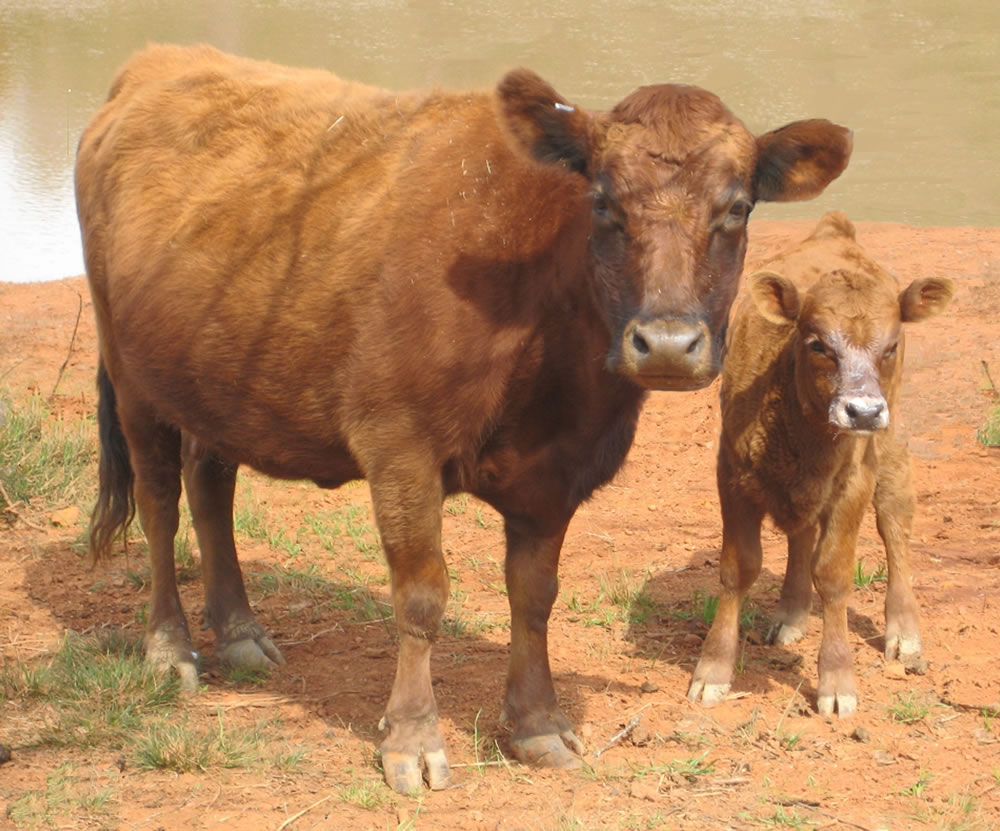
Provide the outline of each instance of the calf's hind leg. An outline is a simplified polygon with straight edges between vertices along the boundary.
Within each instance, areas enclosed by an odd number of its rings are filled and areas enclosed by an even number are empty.
[[[807,632],[812,599],[812,562],[815,550],[818,529],[815,524],[788,537],[788,555],[785,575],[778,605],[768,637],[769,642],[784,645],[800,640]]]
[[[885,605],[886,626],[885,639],[885,658],[891,660],[897,658],[905,662],[917,659],[921,652],[918,605],[913,592],[909,566],[910,538],[915,507],[915,502],[910,459],[906,443],[893,431],[876,439],[876,450],[878,462],[877,476],[873,502],[875,508],[877,529],[886,549],[888,572],[888,581]]]
[[[284,658],[255,617],[249,605],[233,537],[233,505],[237,468],[212,455],[200,456],[192,452],[192,442],[185,435],[183,474],[186,493],[200,550],[206,603],[205,614],[206,623],[212,627],[216,636],[216,653],[220,660],[237,667],[269,669],[284,662]]]
[[[505,527],[507,546],[505,569],[511,616],[511,651],[503,719],[511,723],[513,730],[511,742],[515,756],[524,763],[563,769],[579,768],[584,748],[558,704],[552,680],[547,648],[547,628],[549,616],[558,591],[557,568],[566,526],[553,535],[542,536],[518,530],[509,519]]]

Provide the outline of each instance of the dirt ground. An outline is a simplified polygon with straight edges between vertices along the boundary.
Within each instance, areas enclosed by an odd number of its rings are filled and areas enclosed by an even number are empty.
[[[473,500],[454,500],[445,513],[445,544],[453,581],[449,616],[459,622],[441,636],[432,661],[436,692],[456,783],[450,790],[408,798],[389,793],[372,762],[396,658],[391,632],[383,623],[355,620],[347,610],[319,614],[308,597],[251,590],[253,605],[289,662],[262,686],[234,685],[213,666],[211,633],[195,631],[196,647],[205,657],[204,691],[181,709],[191,723],[239,725],[275,718],[285,742],[306,752],[293,771],[257,766],[178,775],[116,764],[122,753],[33,747],[18,703],[0,704],[0,741],[13,748],[13,760],[0,766],[0,813],[30,790],[44,790],[47,774],[70,761],[79,781],[114,790],[111,827],[142,829],[280,828],[591,829],[804,827],[866,829],[1000,829],[1000,451],[979,447],[974,434],[993,403],[983,362],[1000,378],[1000,229],[920,228],[859,222],[859,241],[903,282],[935,273],[956,280],[956,299],[945,315],[909,328],[902,409],[910,434],[919,502],[912,552],[928,672],[911,676],[882,659],[884,582],[855,590],[849,615],[860,711],[842,722],[815,713],[816,661],[822,622],[816,615],[806,640],[789,648],[759,643],[784,572],[784,538],[766,530],[764,570],[750,598],[763,617],[749,633],[731,699],[711,711],[689,704],[684,696],[706,627],[693,616],[698,597],[717,593],[720,526],[713,474],[718,424],[717,384],[699,393],[651,394],[628,463],[616,480],[577,513],[564,546],[560,594],[550,622],[550,646],[557,691],[589,752],[586,769],[568,774],[536,771],[500,759],[506,741],[498,720],[508,652],[506,599],[502,592],[502,531],[498,515]],[[81,516],[68,527],[53,527],[48,513],[0,526],[0,652],[6,660],[30,660],[52,649],[66,630],[86,632],[111,623],[139,635],[137,615],[149,592],[123,579],[124,558],[91,572],[74,543],[84,528],[89,504],[80,504]],[[0,284],[0,382],[18,398],[33,388],[48,397],[66,360],[52,407],[64,419],[93,413],[96,341],[85,281],[79,277],[49,284]],[[324,548],[306,529],[308,516],[354,504],[367,517],[367,488],[352,485],[335,492],[247,475],[240,487],[294,546],[244,539],[240,556],[246,573],[310,563],[342,583],[368,579],[375,598],[385,600],[384,568],[367,544]],[[752,223],[749,264],[807,235],[812,222]],[[653,611],[639,624],[618,613],[615,587],[640,590],[644,583]],[[857,551],[870,572],[885,560],[870,516]],[[197,631],[201,585],[194,579],[181,587],[186,609]],[[893,710],[901,701],[924,703],[927,713],[909,724],[898,721]],[[66,816],[58,827],[95,827],[92,818]],[[612,738],[637,718],[631,733],[612,744]],[[81,300],[79,328],[69,350]]]

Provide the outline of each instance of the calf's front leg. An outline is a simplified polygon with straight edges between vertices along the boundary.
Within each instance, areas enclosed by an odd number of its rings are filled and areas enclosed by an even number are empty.
[[[723,521],[723,537],[720,564],[721,591],[715,619],[703,646],[701,657],[695,669],[688,693],[688,700],[708,706],[714,706],[723,700],[730,690],[739,644],[739,613],[745,596],[759,575],[762,562],[760,531],[763,514],[739,496],[730,492],[724,483],[723,463],[720,458],[720,499]]]
[[[549,536],[539,536],[518,528],[508,519],[505,528],[507,548],[505,570],[511,614],[511,651],[504,708],[501,718],[512,725],[511,745],[515,755],[522,763],[561,769],[580,767],[584,747],[573,731],[569,721],[559,706],[552,680],[547,648],[547,629],[549,616],[558,591],[558,562],[566,527]]]

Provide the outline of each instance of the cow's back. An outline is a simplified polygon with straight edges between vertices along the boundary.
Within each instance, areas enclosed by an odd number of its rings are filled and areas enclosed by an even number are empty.
[[[115,383],[131,384],[166,421],[217,441],[220,452],[274,473],[325,479],[322,458],[346,452],[346,439],[372,410],[399,411],[399,424],[436,438],[442,460],[474,445],[499,406],[514,360],[537,321],[530,314],[536,293],[546,290],[545,265],[534,264],[533,280],[516,285],[519,267],[548,252],[578,178],[560,170],[531,166],[509,149],[497,123],[492,94],[427,92],[400,95],[341,80],[325,72],[284,68],[223,55],[208,48],[155,47],[134,59],[119,75],[108,101],[82,137],[77,169],[78,203],[105,364]],[[277,423],[286,431],[267,445]]]

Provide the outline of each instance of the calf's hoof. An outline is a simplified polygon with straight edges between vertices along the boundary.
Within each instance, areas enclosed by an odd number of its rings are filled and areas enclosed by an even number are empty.
[[[176,670],[179,676],[181,691],[185,694],[194,694],[198,692],[199,682],[197,667],[198,654],[193,650],[188,634],[181,627],[171,626],[164,626],[146,633],[144,640],[144,647],[147,664],[158,674],[168,674],[172,670]]]
[[[583,744],[575,735],[572,730],[564,730],[557,734],[536,735],[522,738],[512,739],[511,744],[513,752],[518,761],[531,766],[565,770],[577,769],[582,766],[582,757],[585,751]]]
[[[828,675],[821,672],[818,686],[817,709],[820,715],[831,716],[836,712],[842,719],[856,713],[858,700],[853,674],[848,672],[835,672]]]
[[[390,728],[390,733],[379,747],[385,781],[396,793],[407,794],[420,790],[423,781],[433,790],[440,790],[451,786],[450,767],[443,746],[443,742],[437,727],[436,719],[421,725],[414,725],[408,722],[391,725],[384,716],[379,725],[380,729]]]
[[[909,662],[915,662],[920,657],[922,645],[919,634],[908,635],[901,633],[893,633],[887,632],[885,642],[885,657],[887,661],[899,660],[905,664]]]
[[[769,629],[766,639],[769,644],[784,645],[788,645],[800,640],[805,636],[805,628],[789,623],[779,623],[775,622]]]
[[[731,687],[731,683],[711,683],[696,676],[692,681],[687,694],[687,699],[693,703],[700,703],[705,707],[714,707],[723,701],[729,694]]]
[[[270,670],[286,663],[283,655],[259,624],[254,623],[252,626],[244,627],[240,630],[229,634],[218,646],[216,652],[217,658],[235,668]]]

